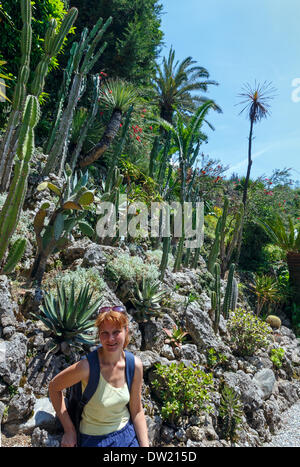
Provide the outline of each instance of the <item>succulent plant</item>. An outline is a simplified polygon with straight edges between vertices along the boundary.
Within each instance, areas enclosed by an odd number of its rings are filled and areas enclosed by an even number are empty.
[[[36,188],[40,191],[48,189],[57,196],[56,206],[54,210],[46,223],[47,216],[50,203],[46,202],[42,204],[34,219],[34,228],[38,247],[37,254],[30,273],[30,277],[32,280],[36,279],[40,285],[45,269],[47,260],[50,255],[66,247],[70,240],[70,235],[74,227],[78,226],[84,235],[91,232],[91,228],[88,223],[83,220],[86,215],[86,210],[90,204],[94,202],[94,193],[86,187],[88,180],[88,171],[84,174],[80,173],[79,179],[76,172],[73,177],[71,169],[67,166],[64,173],[65,179],[65,183],[61,189],[50,181],[43,182]]]
[[[141,291],[137,285],[136,288],[135,295],[132,299],[132,301],[137,310],[136,317],[138,321],[142,322],[151,318],[151,317],[155,317],[160,316],[160,303],[162,299],[166,293],[164,290],[160,290],[161,284],[160,280],[152,281],[143,277]]]
[[[67,292],[64,285],[57,283],[57,298],[50,292],[44,292],[44,300],[41,306],[41,313],[32,313],[33,317],[37,318],[43,322],[47,328],[51,330],[56,344],[50,349],[48,353],[55,350],[58,350],[61,344],[66,343],[70,346],[80,348],[82,344],[92,345],[95,341],[93,337],[85,332],[94,326],[95,321],[90,319],[97,310],[101,302],[102,298],[98,298],[93,302],[91,302],[92,293],[89,284],[82,287],[77,297],[75,299],[75,283],[73,280],[69,294]]]

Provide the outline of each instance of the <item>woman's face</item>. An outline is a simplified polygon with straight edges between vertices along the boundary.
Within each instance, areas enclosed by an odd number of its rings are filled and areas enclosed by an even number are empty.
[[[101,326],[99,332],[99,336],[103,349],[109,352],[114,352],[120,350],[124,348],[125,339],[128,331],[126,328],[121,326],[117,324],[104,321]]]

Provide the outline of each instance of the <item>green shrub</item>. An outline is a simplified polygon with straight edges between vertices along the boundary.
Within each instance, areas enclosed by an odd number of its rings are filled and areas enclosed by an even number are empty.
[[[172,423],[178,423],[180,418],[194,414],[198,415],[203,411],[211,412],[212,409],[209,403],[211,399],[210,392],[213,388],[213,378],[211,373],[205,374],[197,364],[193,364],[187,368],[182,362],[178,364],[174,362],[169,365],[156,364],[155,372],[159,378],[154,380],[152,384],[159,392],[162,403],[162,407],[161,414],[163,419]]]
[[[135,256],[131,256],[126,253],[124,253],[113,259],[106,264],[105,274],[106,274],[108,278],[113,280],[117,282],[122,281],[131,281],[141,283],[143,278],[153,281],[159,277],[159,270],[157,265],[153,263],[152,264],[144,263],[141,257]]]
[[[271,334],[272,331],[269,325],[256,316],[251,312],[242,309],[238,309],[230,313],[229,319],[227,325],[231,340],[233,350],[237,355],[244,356],[252,356],[259,349],[268,346],[268,338]]]
[[[153,263],[159,267],[161,263],[163,252],[162,250],[150,250],[146,252],[146,257],[148,262],[150,263],[154,262]],[[171,270],[173,268],[175,260],[174,259],[173,255],[170,253],[169,252],[168,259],[168,266]]]

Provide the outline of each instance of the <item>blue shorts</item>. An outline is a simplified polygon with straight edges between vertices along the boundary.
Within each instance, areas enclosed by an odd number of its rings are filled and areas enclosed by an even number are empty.
[[[80,433],[80,439],[79,446],[82,447],[139,447],[139,444],[136,435],[133,423],[130,420],[122,429],[108,434],[99,436],[93,435],[89,435]]]

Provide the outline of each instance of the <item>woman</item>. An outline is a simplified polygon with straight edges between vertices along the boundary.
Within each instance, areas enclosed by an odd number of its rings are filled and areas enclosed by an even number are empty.
[[[102,347],[98,347],[98,356],[101,373],[97,390],[84,408],[80,425],[80,446],[107,447],[119,446],[126,447],[149,447],[147,427],[141,400],[141,395],[143,376],[143,369],[141,360],[135,356],[135,370],[130,393],[128,389],[125,377],[125,357],[124,350],[129,341],[128,319],[124,307],[101,307],[95,325],[98,329],[98,334]],[[77,443],[76,431],[65,405],[63,394],[63,390],[81,381],[83,391],[89,380],[89,364],[87,359],[83,359],[64,370],[52,379],[49,385],[49,397],[64,429],[64,433],[61,443],[62,447],[74,447]]]

